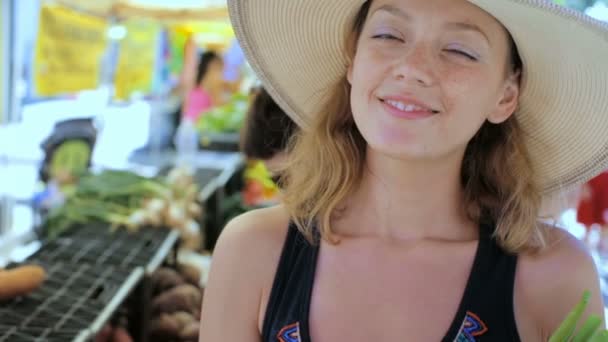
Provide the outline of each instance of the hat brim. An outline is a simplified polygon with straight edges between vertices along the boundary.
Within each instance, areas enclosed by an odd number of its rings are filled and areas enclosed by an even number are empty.
[[[468,0],[496,18],[512,35],[524,64],[523,82],[517,115],[525,134],[525,140],[538,182],[546,194],[568,189],[591,178],[608,167],[608,25],[574,11],[543,0]],[[365,0],[300,0],[296,1],[274,0],[228,0],[229,10],[236,35],[251,66],[274,99],[300,127],[307,129],[324,96],[332,86],[344,76],[348,60],[344,45],[354,17]]]

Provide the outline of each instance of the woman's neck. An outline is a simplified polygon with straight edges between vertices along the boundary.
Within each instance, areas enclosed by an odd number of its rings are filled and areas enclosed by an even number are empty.
[[[341,235],[366,236],[376,236],[381,238],[403,240],[427,238],[456,240],[476,238],[478,227],[467,219],[463,209],[462,188],[460,182],[461,154],[439,160],[411,161],[397,160],[368,150],[366,165],[360,185],[355,193],[347,200],[343,213],[337,220],[337,233]]]

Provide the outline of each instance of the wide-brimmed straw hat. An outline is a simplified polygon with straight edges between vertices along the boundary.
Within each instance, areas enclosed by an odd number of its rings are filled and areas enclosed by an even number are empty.
[[[608,168],[608,26],[583,14],[543,0],[468,0],[493,16],[507,28],[516,43],[524,65],[520,104],[516,115],[525,133],[527,145],[539,185],[548,194],[579,184]],[[344,46],[344,40],[352,29],[354,18],[365,0],[228,0],[230,16],[236,35],[251,66],[274,99],[302,128],[307,129],[324,95],[345,74],[348,58]]]

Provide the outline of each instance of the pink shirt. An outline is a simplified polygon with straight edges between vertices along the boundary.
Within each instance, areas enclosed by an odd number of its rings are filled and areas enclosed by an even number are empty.
[[[187,104],[187,108],[185,108],[184,117],[192,121],[192,122],[196,122],[200,116],[203,112],[209,110],[212,106],[212,102],[211,97],[204,89],[200,88],[194,88],[188,95]]]

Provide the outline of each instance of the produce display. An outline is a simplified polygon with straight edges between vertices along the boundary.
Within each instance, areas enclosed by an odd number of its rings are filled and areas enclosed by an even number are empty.
[[[0,270],[0,301],[10,300],[18,297],[26,295],[39,288],[43,283],[46,278],[46,272],[41,266],[35,265],[25,265],[8,270]]]
[[[595,315],[590,315],[579,330],[575,333],[576,328],[588,304],[591,295],[589,291],[585,291],[581,299],[570,312],[550,338],[548,342],[562,342],[566,341],[581,342],[608,342],[608,330],[599,329],[602,324],[601,318]]]
[[[243,190],[243,200],[246,206],[262,206],[268,204],[272,204],[278,200],[279,190],[277,184],[273,181],[272,176],[262,161],[253,160],[248,162],[247,166],[244,173],[245,188]]]
[[[223,222],[228,222],[233,218],[243,213],[254,209],[276,204],[279,199],[279,187],[272,178],[270,173],[263,162],[258,160],[249,160],[243,175],[244,185],[243,190],[223,199],[220,208],[222,215]]]
[[[124,327],[120,326],[114,327],[110,325],[105,325],[102,329],[100,333],[95,336],[94,342],[133,342],[132,338]]]
[[[64,204],[52,210],[45,221],[45,228],[49,238],[55,238],[74,225],[101,222],[110,224],[111,229],[123,228],[134,233],[143,227],[165,227],[179,230],[185,248],[196,250],[202,245],[202,234],[197,220],[202,214],[202,207],[196,200],[199,189],[194,181],[191,170],[181,167],[172,169],[165,178],[147,178],[128,171],[106,170],[98,174],[89,173],[81,177],[72,192],[68,194]]]
[[[197,125],[198,131],[203,135],[206,133],[238,133],[242,126],[245,118],[246,112],[249,102],[249,97],[245,94],[237,93],[232,95],[231,101],[221,106],[217,106],[201,115]]]
[[[243,192],[237,192],[227,197],[223,198],[220,204],[220,208],[221,218],[222,222],[228,222],[237,216],[251,210],[256,209],[256,207],[247,206],[243,200]]]
[[[176,269],[164,267],[159,269],[153,274],[151,279],[153,296],[152,307],[152,320],[150,324],[149,337],[150,341],[172,341],[181,342],[198,341],[198,337],[201,315],[200,311],[202,302],[203,289],[200,285],[201,274],[199,270],[189,265],[181,264]]]

